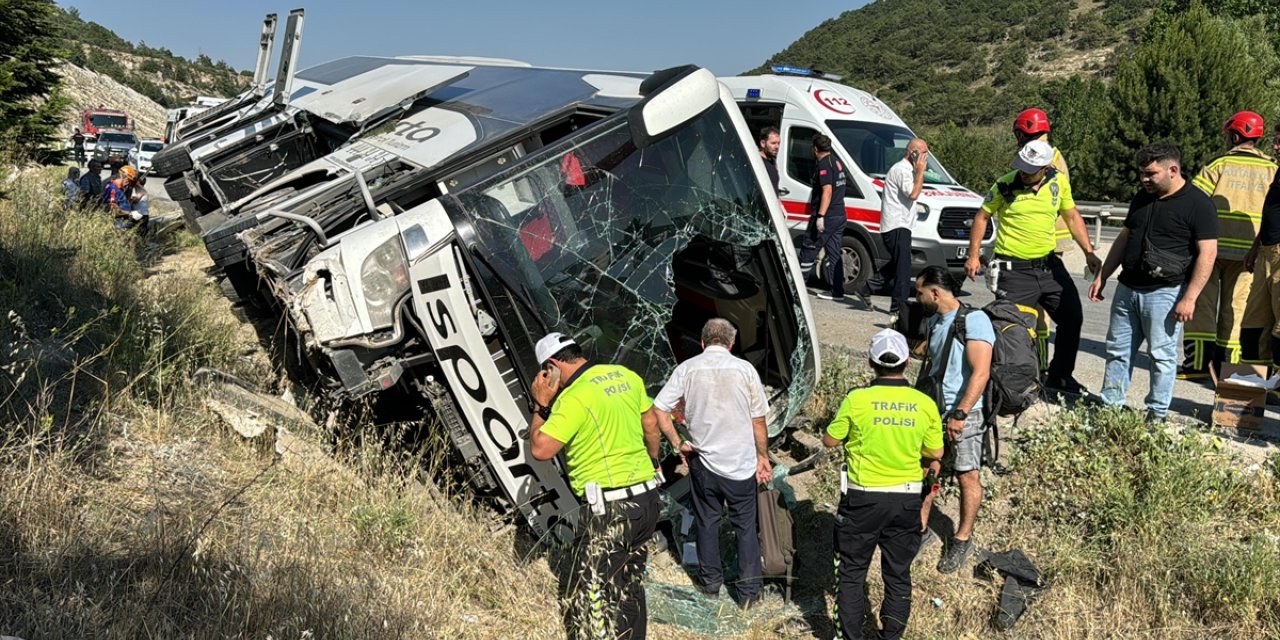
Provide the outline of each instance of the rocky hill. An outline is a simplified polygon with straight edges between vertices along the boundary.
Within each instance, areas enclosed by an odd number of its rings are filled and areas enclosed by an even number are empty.
[[[109,76],[91,71],[69,63],[64,63],[58,70],[63,79],[62,86],[63,93],[70,99],[70,105],[64,110],[67,133],[78,124],[80,111],[100,105],[125,111],[134,119],[136,131],[140,137],[162,137],[166,122],[166,108],[135,90],[118,82]]]
[[[75,7],[59,11],[58,20],[68,63],[112,78],[164,107],[173,107],[188,103],[196,95],[229,97],[243,90],[250,80],[248,72],[238,72],[222,60],[215,61],[202,54],[193,61],[176,55],[165,47],[150,46],[144,42],[132,43],[122,38],[107,27],[81,18]]]

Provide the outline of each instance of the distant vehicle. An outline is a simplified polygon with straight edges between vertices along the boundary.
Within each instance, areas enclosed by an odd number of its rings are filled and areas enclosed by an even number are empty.
[[[148,138],[140,141],[129,153],[127,159],[129,163],[140,171],[145,172],[150,170],[152,157],[165,147],[165,143],[160,139]]]
[[[208,96],[195,96],[188,105],[168,110],[165,133],[162,142],[168,143],[174,140],[174,134],[177,127],[183,120],[225,103],[228,99]]]
[[[96,145],[91,157],[106,164],[123,163],[127,161],[131,151],[138,145],[138,139],[131,131],[104,130],[99,133]]]
[[[892,165],[902,159],[914,134],[896,113],[872,94],[837,82],[838,78],[811,69],[775,66],[772,75],[719,78],[730,90],[751,130],[756,133],[768,125],[780,130],[781,142],[777,163],[781,201],[794,236],[803,235],[808,222],[807,208],[810,198],[810,177],[814,164],[812,148],[814,138],[821,133],[831,138],[835,155],[845,161],[847,185],[844,206],[848,220],[843,245],[846,290],[856,291],[889,256],[880,235],[880,208],[885,174]],[[942,166],[937,156],[929,154],[924,189],[916,205],[917,220],[911,249],[913,274],[932,264],[945,265],[954,273],[962,274],[967,256],[969,227],[983,197],[960,185]],[[990,247],[994,226],[988,226],[982,247]]]
[[[100,130],[111,129],[125,131],[133,131],[133,120],[123,111],[111,109],[87,109],[82,112],[81,130],[86,134],[98,135]]]
[[[97,108],[82,110],[80,128],[85,136],[86,153],[93,151],[100,133],[104,130],[133,131],[133,120],[123,111],[112,109]]]

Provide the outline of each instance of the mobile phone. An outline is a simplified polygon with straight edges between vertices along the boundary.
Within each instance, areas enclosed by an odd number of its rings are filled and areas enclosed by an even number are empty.
[[[547,373],[549,385],[553,388],[558,388],[560,377],[560,372],[559,368],[553,365],[549,365],[543,368]]]
[[[909,163],[914,164],[918,162],[919,155],[919,151],[913,151],[908,155]]]

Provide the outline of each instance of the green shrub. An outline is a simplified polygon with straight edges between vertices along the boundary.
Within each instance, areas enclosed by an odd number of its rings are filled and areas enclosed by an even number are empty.
[[[1122,598],[1150,605],[1135,622],[1157,628],[1193,620],[1208,627],[1227,626],[1273,634],[1280,631],[1280,568],[1274,532],[1280,531],[1277,493],[1268,473],[1243,473],[1224,459],[1214,438],[1191,431],[1180,434],[1147,426],[1140,414],[1126,410],[1082,411],[1062,413],[1055,422],[1027,433],[1010,462],[1015,473],[1008,491],[1019,498],[1011,526],[1032,530],[1046,545],[1052,582],[1096,585],[1102,598]]]

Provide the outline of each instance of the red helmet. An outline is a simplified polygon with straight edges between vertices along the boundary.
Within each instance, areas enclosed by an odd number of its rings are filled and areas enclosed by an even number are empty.
[[[1034,135],[1050,132],[1050,123],[1047,114],[1042,110],[1035,108],[1023,110],[1017,117],[1014,124],[1014,129],[1028,135]]]
[[[1224,125],[1223,130],[1238,133],[1243,139],[1257,139],[1263,137],[1265,128],[1263,119],[1259,114],[1249,111],[1243,111],[1235,114]]]

